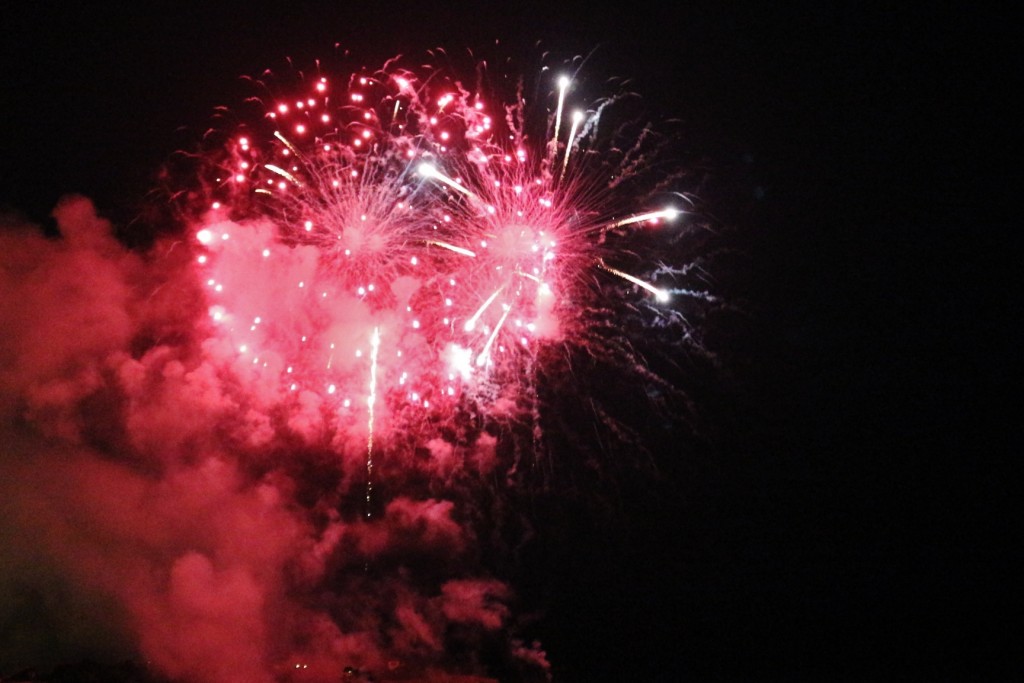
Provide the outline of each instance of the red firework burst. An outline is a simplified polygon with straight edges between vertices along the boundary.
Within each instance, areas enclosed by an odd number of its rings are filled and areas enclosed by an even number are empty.
[[[610,165],[599,142],[604,106],[565,115],[573,80],[564,76],[549,83],[548,101],[537,103],[547,121],[542,134],[528,134],[529,109],[520,92],[512,103],[495,105],[483,94],[437,72],[422,80],[410,71],[394,68],[337,79],[317,75],[300,95],[261,102],[262,118],[221,132],[226,142],[205,156],[207,212],[195,233],[198,244],[197,264],[208,289],[210,318],[232,342],[238,362],[258,377],[268,395],[316,402],[336,414],[349,435],[409,425],[468,401],[490,416],[512,416],[522,409],[538,348],[549,344],[587,345],[599,274],[607,272],[660,303],[668,300],[668,291],[616,267],[609,237],[678,217],[676,207],[641,206],[626,214],[615,188],[639,161],[626,153]]]

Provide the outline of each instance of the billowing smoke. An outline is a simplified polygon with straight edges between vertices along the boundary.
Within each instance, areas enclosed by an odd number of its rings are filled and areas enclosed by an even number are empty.
[[[478,482],[500,476],[500,440],[484,429],[446,425],[416,446],[379,439],[372,474],[367,471],[367,437],[374,427],[354,418],[339,429],[337,403],[327,404],[323,395],[267,381],[253,369],[288,359],[240,355],[234,334],[211,318],[208,286],[191,245],[167,239],[142,252],[124,249],[87,198],[69,197],[55,209],[59,239],[7,218],[0,236],[0,533],[0,663],[7,669],[50,665],[78,657],[135,658],[171,679],[201,683],[337,680],[348,670],[383,680],[429,680],[443,672],[480,675],[499,668],[527,680],[546,678],[548,665],[538,644],[520,641],[513,590],[488,570],[480,549],[490,493]],[[300,248],[280,272],[247,281],[251,294],[274,298],[276,283],[304,268]],[[366,314],[355,305],[316,325],[340,324]],[[365,357],[357,367],[337,369],[342,377],[365,376]],[[304,310],[280,299],[277,304],[298,321]],[[247,226],[249,239],[259,239],[260,226]],[[378,420],[394,419],[381,409]]]

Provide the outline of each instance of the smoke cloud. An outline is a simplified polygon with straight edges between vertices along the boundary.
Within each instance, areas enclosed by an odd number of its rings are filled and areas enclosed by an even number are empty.
[[[125,249],[86,198],[69,197],[53,211],[61,237],[50,239],[34,228],[6,218],[0,236],[0,535],[0,674],[25,666],[45,667],[78,657],[138,658],[168,678],[205,683],[338,680],[348,667],[383,680],[433,680],[446,673],[480,675],[497,666],[525,680],[545,680],[549,666],[539,646],[520,642],[512,589],[485,568],[480,551],[481,480],[498,472],[497,438],[481,430],[456,430],[401,447],[387,441],[377,454],[374,495],[366,502],[366,421],[342,420],[320,392],[294,388],[261,368],[287,365],[286,354],[266,353],[256,362],[238,353],[237,339],[211,319],[209,299],[190,243],[168,239],[143,252]],[[238,290],[237,309],[268,300],[288,314],[277,335],[312,313],[282,284],[315,269],[315,256],[300,248],[284,251],[276,266],[254,278],[225,259],[220,273]],[[337,336],[367,327],[367,309],[352,299],[340,299],[318,325],[334,328]],[[268,239],[268,226],[252,225],[231,235],[255,246]],[[339,358],[338,376],[362,376],[363,365]],[[397,417],[381,409],[378,428],[384,433]]]

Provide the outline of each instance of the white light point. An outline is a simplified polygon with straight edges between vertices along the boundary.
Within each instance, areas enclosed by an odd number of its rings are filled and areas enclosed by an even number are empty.
[[[417,170],[420,175],[426,178],[435,178],[438,173],[436,168],[431,164],[427,162],[422,162],[419,166]]]
[[[449,369],[464,380],[468,380],[472,375],[473,371],[472,362],[472,350],[455,344],[450,344],[445,349],[444,356],[449,365]]]

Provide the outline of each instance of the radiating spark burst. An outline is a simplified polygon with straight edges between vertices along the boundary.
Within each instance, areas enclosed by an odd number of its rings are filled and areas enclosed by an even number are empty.
[[[613,325],[616,307],[650,310],[654,317],[673,318],[669,291],[704,297],[699,289],[678,290],[677,271],[659,257],[640,262],[633,235],[669,225],[675,234],[686,221],[670,175],[655,180],[655,192],[635,193],[633,179],[658,173],[647,166],[646,129],[623,145],[623,127],[606,120],[615,100],[569,102],[582,95],[569,76],[545,77],[546,97],[527,104],[520,88],[508,104],[493,101],[486,91],[465,88],[457,79],[438,70],[427,79],[395,66],[338,79],[318,75],[296,95],[264,97],[262,118],[220,130],[227,142],[206,154],[206,205],[211,208],[195,236],[214,323],[226,327],[238,349],[267,380],[292,392],[313,392],[337,408],[340,424],[367,424],[367,476],[372,475],[374,430],[400,427],[415,431],[415,422],[445,416],[468,402],[485,415],[501,417],[536,411],[533,382],[539,349],[580,349],[589,355],[626,359],[629,343],[612,342],[592,330]],[[370,376],[373,395],[362,418],[355,397]],[[563,108],[576,105],[569,127],[562,125]],[[258,287],[245,279],[263,268]],[[643,277],[656,268],[664,284]]]

